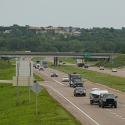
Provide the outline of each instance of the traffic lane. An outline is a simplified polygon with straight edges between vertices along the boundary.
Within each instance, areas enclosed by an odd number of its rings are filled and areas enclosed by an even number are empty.
[[[99,72],[113,75],[123,77],[125,77],[125,68],[117,68],[117,72],[112,72],[111,69],[107,69],[105,68],[104,70],[100,70],[99,67],[94,67],[90,66],[92,67],[87,68],[87,70],[90,70]]]
[[[84,85],[87,91],[87,95],[89,93],[90,89],[95,87],[96,89],[97,86],[102,89],[106,89],[110,92],[113,93],[118,96],[118,102],[124,106],[122,107],[125,107],[124,104],[125,106],[125,101],[124,97],[125,99],[125,94],[122,93],[122,94],[117,91],[115,91],[112,89],[108,87],[98,84],[93,84],[93,83],[89,81],[87,82],[87,80],[85,80]],[[43,73],[48,77],[50,77],[50,72],[53,71],[57,71],[58,73],[58,77],[52,77],[53,80],[58,81],[59,81],[60,84],[65,84],[63,85],[69,86],[69,82],[62,82],[62,77],[69,74],[62,72],[61,72],[54,69],[48,68],[43,71],[40,72]],[[91,84],[90,87],[88,83],[92,83]]]
[[[111,108],[107,108],[103,109],[98,107],[98,105],[94,104],[96,105],[91,105],[89,104],[89,100],[88,98],[90,97],[74,97],[73,94],[72,87],[69,87],[63,86],[57,83],[48,83],[45,85],[41,84],[44,86],[50,86],[54,88],[55,90],[59,92],[59,93],[55,92],[55,96],[56,95],[60,96],[59,95],[60,92],[61,94],[62,95],[72,103],[75,105],[74,108],[78,107],[81,110],[89,116],[90,118],[95,119],[96,119],[97,123],[99,123],[101,125],[112,125],[110,124],[116,125],[120,123],[120,125],[122,125],[125,121],[121,119],[125,117],[123,117],[115,112],[116,110],[114,109],[111,110],[115,110],[114,111],[114,112],[112,111],[109,112],[109,110],[110,110],[112,109]],[[66,102],[66,106],[67,104],[69,109],[70,105],[69,103],[69,105]],[[82,112],[79,112],[79,116],[81,113]],[[112,113],[116,113],[115,115]],[[78,114],[79,109],[77,112]],[[82,115],[84,115],[83,113]]]
[[[68,90],[65,90],[65,93],[68,91],[68,92],[70,92],[70,94],[72,94],[70,95],[71,98],[71,95],[72,95],[71,101],[72,100],[72,103],[77,105],[77,103],[75,103],[79,101],[79,98],[76,98],[75,101],[73,96],[73,89],[72,92]],[[95,107],[94,107],[94,110],[92,111],[91,107],[93,107],[93,106],[89,105],[89,99],[87,99],[87,103],[86,103],[89,106],[87,107],[84,110],[86,110],[87,109],[87,112],[88,112],[88,108],[90,110],[90,116],[92,114],[92,112],[95,112]],[[113,112],[116,113],[117,118],[118,116],[121,117],[121,119],[119,118],[118,120],[121,120],[123,118],[124,119],[124,117],[121,114],[120,115],[117,113],[116,112]],[[61,88],[60,92],[63,93],[64,90],[62,89],[62,87],[57,88],[58,92],[60,88]],[[110,114],[110,115],[113,115],[113,113],[109,112],[109,110],[103,110],[106,111],[106,113]],[[83,106],[84,105],[85,108],[85,104],[84,103],[81,103],[79,102],[78,107],[80,103]],[[91,86],[89,87],[87,86],[89,90],[89,88],[92,88],[93,86]],[[111,122],[113,119],[111,119],[111,121],[109,120],[108,121],[110,121],[109,123],[110,124],[110,123],[113,123]],[[72,89],[72,87],[68,87],[66,86],[66,88],[69,88]],[[98,107],[98,105],[96,105],[97,106],[97,109],[102,109]],[[68,97],[69,98],[68,95],[65,95],[65,97]],[[119,121],[116,121],[115,123],[119,123]],[[104,119],[105,115],[104,116],[101,116]],[[54,83],[54,84],[59,84],[59,83]],[[93,115],[95,115],[95,113],[92,115],[93,118]],[[107,124],[107,120],[106,120],[106,123],[105,124]],[[100,116],[100,114],[96,116]],[[122,121],[121,121],[121,124],[122,124]],[[57,80],[57,78],[55,78]],[[78,99],[77,101],[76,99]],[[86,102],[85,99],[84,100]],[[96,114],[98,114],[97,112]],[[121,113],[121,110],[120,110]],[[107,116],[110,117],[110,116]],[[61,85],[62,83],[60,85]],[[97,118],[99,118],[97,117]],[[101,124],[103,124],[101,123]],[[52,84],[51,84],[52,85]],[[88,93],[88,92],[87,92]],[[88,95],[89,96],[89,95]],[[89,98],[89,97],[88,97]],[[73,99],[73,100],[72,99]],[[81,100],[81,99],[80,99]],[[82,107],[81,107],[82,108]],[[116,110],[115,111],[116,111]],[[104,114],[104,113],[103,113]],[[107,118],[106,118],[107,119]],[[116,118],[115,119],[116,119]],[[113,124],[114,124],[114,123]]]
[[[50,95],[52,96],[65,108],[73,115],[79,120],[80,120],[81,123],[85,125],[99,125],[94,123],[93,122],[93,121],[82,113],[85,113],[77,107],[78,108],[74,108],[74,105],[72,105],[73,103],[69,101],[66,100],[69,95],[72,96],[73,96],[73,88],[63,84],[64,83],[55,82],[55,80],[56,82],[58,78],[57,77],[51,78],[49,73],[54,69],[46,68],[48,69],[43,71],[45,72],[40,72],[36,69],[34,69],[35,74],[37,71],[37,75],[39,72],[39,75],[43,77],[43,78],[47,76],[50,78],[48,79],[53,79],[49,81],[51,82],[47,81],[45,81],[41,83],[42,86],[46,88]],[[65,93],[65,97],[64,95],[63,97],[59,95],[62,93]],[[59,94],[58,91],[62,92]],[[64,73],[59,72],[62,74]],[[65,72],[64,75],[66,75]],[[67,94],[68,91],[68,96]],[[49,74],[46,74],[47,73]]]
[[[96,84],[92,84],[90,81],[86,80],[85,85],[86,86],[87,86],[88,93],[87,91],[88,94],[90,90],[90,88],[99,88],[103,90],[108,90],[108,92],[112,93],[118,96],[117,101],[118,106],[116,110],[116,108],[105,107],[104,109],[111,114],[117,117],[119,117],[119,120],[120,118],[123,122],[125,119],[125,93],[120,92],[115,90],[108,87],[102,86],[104,85]]]
[[[82,123],[82,124],[87,125],[98,125],[100,124],[96,123],[97,122],[92,120],[94,119],[91,118],[85,113],[80,108],[73,103],[75,102],[74,97],[72,92],[72,88],[71,87],[63,86],[57,83],[58,84],[54,83],[50,83],[49,82],[45,83],[40,83],[42,86],[46,88],[50,95],[51,95],[66,109]],[[81,101],[81,105],[83,105],[82,103]],[[73,102],[72,100],[73,98]]]
[[[112,72],[111,69],[109,69],[105,68],[104,70],[100,70],[99,67],[92,66],[85,69],[99,72],[113,75],[118,76],[125,77],[125,68],[117,68],[117,72]],[[46,61],[47,60],[51,62],[55,62],[54,61],[53,57],[46,57]],[[77,67],[77,66],[77,64],[76,64],[67,63],[63,65],[68,65]],[[61,65],[63,64],[61,63],[57,63]],[[85,68],[83,67],[78,67],[79,68]]]

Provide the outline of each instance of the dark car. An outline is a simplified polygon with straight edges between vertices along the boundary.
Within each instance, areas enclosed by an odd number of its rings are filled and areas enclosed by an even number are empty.
[[[84,63],[78,63],[77,66],[79,67],[83,67],[84,65]]]
[[[116,101],[117,96],[113,96],[115,95],[111,93],[102,93],[104,94],[100,94],[99,99],[99,107],[105,108],[103,107],[108,106],[112,107],[117,108],[117,99]]]
[[[74,96],[86,96],[86,91],[85,87],[76,87],[74,90]]]
[[[56,72],[51,72],[51,77],[58,77],[58,73]]]

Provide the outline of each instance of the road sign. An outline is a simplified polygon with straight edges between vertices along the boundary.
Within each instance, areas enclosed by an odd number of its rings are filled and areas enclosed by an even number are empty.
[[[38,94],[42,89],[41,85],[39,83],[35,83],[31,88],[32,91],[36,94]]]
[[[111,59],[110,64],[113,64],[116,63],[112,60]]]
[[[37,116],[38,108],[38,101],[37,97],[38,93],[42,90],[42,88],[39,83],[35,83],[31,88],[31,89],[36,95],[36,114]]]
[[[86,53],[85,51],[84,56],[84,57],[89,58],[91,56],[90,53]]]

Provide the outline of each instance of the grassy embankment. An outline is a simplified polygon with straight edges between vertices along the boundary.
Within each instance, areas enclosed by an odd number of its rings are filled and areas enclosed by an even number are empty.
[[[83,78],[87,79],[95,83],[99,83],[110,87],[121,91],[125,92],[125,78],[117,76],[109,75],[110,74],[101,73],[94,71],[87,70],[83,68],[83,69],[77,67],[69,66],[61,65],[57,67],[51,65],[52,68],[55,68],[62,71],[67,73],[71,73],[75,72],[79,73],[83,75]],[[122,66],[117,63],[122,61],[116,61],[121,57],[116,57],[118,58],[114,59],[115,61],[114,66],[114,68],[116,64],[117,65]],[[123,56],[122,59],[124,59]],[[63,59],[62,60],[63,62]],[[109,65],[110,67],[110,64]]]
[[[81,123],[77,120],[68,112],[55,100],[54,100],[43,87],[42,91],[38,94],[38,113],[36,116],[36,95],[31,90],[30,95],[30,103],[28,100],[28,87],[19,87],[19,92],[18,105],[16,105],[16,87],[15,87],[10,84],[0,83],[0,107],[0,125],[81,125]],[[11,67],[0,70],[0,79],[8,80],[12,80],[12,77],[15,76],[15,67]],[[39,80],[39,77],[35,79]]]
[[[61,60],[63,62],[72,63],[73,64],[77,64],[77,59],[75,58],[63,57],[59,57],[58,60]],[[86,60],[85,63],[89,63],[90,65],[94,65],[99,61],[92,61]]]

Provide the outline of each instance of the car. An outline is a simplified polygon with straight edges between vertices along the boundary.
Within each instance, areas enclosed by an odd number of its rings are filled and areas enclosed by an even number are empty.
[[[98,90],[102,90],[99,88],[94,88],[90,89],[90,92]]]
[[[44,67],[42,66],[40,66],[39,69],[40,72],[41,70],[44,71]]]
[[[62,60],[59,60],[59,63],[62,63]]]
[[[74,90],[74,96],[86,96],[86,91],[85,87],[76,87]]]
[[[38,69],[39,69],[40,65],[41,64],[36,64],[35,68]]]
[[[117,72],[117,70],[118,69],[114,68],[113,67],[112,72]]]
[[[89,67],[91,67],[91,65],[89,64],[86,65]]]
[[[116,98],[118,97],[111,93],[101,93],[99,97],[99,104],[98,102],[99,106],[100,107],[105,108],[103,107],[108,106],[112,107],[117,108],[117,101]]]
[[[108,91],[106,90],[102,90],[99,88],[92,88],[90,91],[90,95],[89,93],[90,97],[90,103],[91,105],[99,102],[99,95],[102,93],[108,93]]]
[[[84,64],[84,68],[88,68],[88,65],[86,64]]]
[[[63,76],[62,81],[63,82],[69,82],[69,77],[67,76]]]
[[[84,65],[84,63],[78,63],[77,66],[79,67],[83,67]]]
[[[51,77],[58,77],[58,72],[51,72]]]
[[[37,81],[34,77],[34,83],[38,82]]]
[[[104,66],[100,66],[99,70],[100,68],[100,70],[104,70]]]

